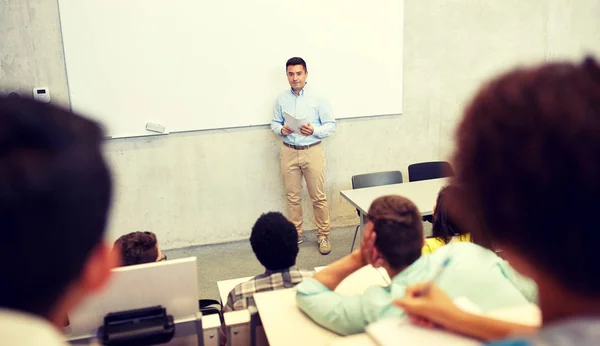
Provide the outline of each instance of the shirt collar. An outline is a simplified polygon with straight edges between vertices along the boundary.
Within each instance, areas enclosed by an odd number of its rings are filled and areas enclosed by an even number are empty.
[[[304,87],[303,88],[300,92],[299,95],[296,95],[292,89],[293,88],[290,88],[290,92],[295,96],[300,96],[304,95],[305,92],[308,86],[308,82],[306,82]]]
[[[280,273],[294,271],[298,271],[297,266],[295,265],[288,268],[279,270],[272,270],[266,269],[265,274],[266,275],[270,275],[274,273]]]

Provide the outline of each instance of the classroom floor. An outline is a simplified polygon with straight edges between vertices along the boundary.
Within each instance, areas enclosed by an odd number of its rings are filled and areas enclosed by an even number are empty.
[[[196,256],[198,260],[198,297],[202,299],[219,299],[219,294],[217,286],[217,281],[256,275],[265,271],[255,257],[248,240],[242,240],[234,242],[190,247],[177,249],[165,250],[164,253],[171,259]],[[304,243],[300,245],[300,251],[297,258],[297,264],[300,269],[311,270],[315,267],[327,265],[349,253],[356,226],[351,227],[333,228],[330,234],[330,238],[332,245],[332,251],[329,255],[323,256],[318,252],[316,236],[316,231],[304,231],[306,239]],[[424,222],[424,234],[429,235],[431,231],[431,224]],[[355,249],[360,243],[358,238]]]

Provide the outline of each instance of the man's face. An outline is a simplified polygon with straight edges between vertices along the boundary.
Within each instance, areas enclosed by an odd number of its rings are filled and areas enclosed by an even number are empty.
[[[287,67],[287,75],[288,81],[293,91],[297,92],[303,89],[306,83],[307,73],[302,65],[292,65]]]

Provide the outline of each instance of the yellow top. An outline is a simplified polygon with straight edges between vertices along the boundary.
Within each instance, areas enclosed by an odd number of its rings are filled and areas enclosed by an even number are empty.
[[[444,243],[442,239],[438,238],[426,238],[425,243],[422,249],[422,254],[430,254],[446,244]],[[453,237],[451,241],[458,242],[471,242],[471,237],[470,233]]]

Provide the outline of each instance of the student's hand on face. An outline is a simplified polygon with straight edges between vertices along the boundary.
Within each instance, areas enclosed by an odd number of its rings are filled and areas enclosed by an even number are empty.
[[[304,135],[308,136],[313,134],[314,130],[313,126],[309,123],[305,124],[300,127],[300,132]]]
[[[370,264],[376,267],[380,266],[381,264],[379,260],[375,259],[376,255],[375,244],[376,237],[376,233],[369,228],[366,228],[361,241],[360,251],[364,266],[365,265]]]
[[[293,131],[291,128],[286,125],[284,125],[281,130],[281,134],[284,136],[286,136],[294,132]]]
[[[463,312],[442,289],[435,284],[431,285],[429,291],[424,295],[425,287],[430,285],[430,283],[424,283],[407,287],[404,297],[395,301],[394,304],[401,308],[408,314],[409,318],[414,324],[425,327],[434,327],[436,324],[445,327],[455,322]]]

